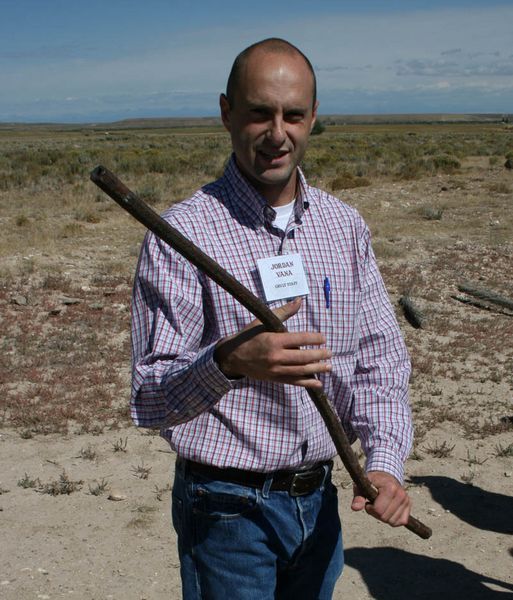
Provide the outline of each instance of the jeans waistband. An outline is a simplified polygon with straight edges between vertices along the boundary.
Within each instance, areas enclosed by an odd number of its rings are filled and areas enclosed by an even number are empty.
[[[269,473],[256,472],[232,468],[221,468],[184,459],[177,458],[177,468],[183,469],[184,474],[190,473],[194,475],[198,475],[209,479],[228,482],[258,489],[262,489],[266,482],[272,479],[269,489],[273,491],[286,491],[293,496],[301,496],[311,493],[322,486],[331,470],[333,465],[333,461],[327,461],[308,468],[295,471],[291,470],[282,470]]]

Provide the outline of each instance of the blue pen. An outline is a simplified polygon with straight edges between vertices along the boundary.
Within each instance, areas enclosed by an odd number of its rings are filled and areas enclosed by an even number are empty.
[[[331,288],[329,279],[326,275],[323,286],[326,304],[326,308],[329,309],[330,307],[330,296]]]

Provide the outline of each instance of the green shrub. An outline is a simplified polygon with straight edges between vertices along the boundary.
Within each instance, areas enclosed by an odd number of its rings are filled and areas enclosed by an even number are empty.
[[[320,119],[317,119],[312,129],[311,134],[312,135],[318,135],[322,134],[325,130],[326,128],[325,126]]]
[[[161,194],[159,190],[154,186],[150,184],[148,184],[143,187],[137,191],[137,195],[145,202],[152,205],[157,204],[161,199]]]
[[[432,157],[431,161],[435,170],[439,172],[450,174],[453,173],[461,168],[461,163],[455,157],[444,154],[440,154]]]
[[[368,186],[372,183],[367,178],[360,176],[355,176],[350,173],[343,173],[343,174],[336,176],[331,182],[330,186],[332,191],[362,187]]]

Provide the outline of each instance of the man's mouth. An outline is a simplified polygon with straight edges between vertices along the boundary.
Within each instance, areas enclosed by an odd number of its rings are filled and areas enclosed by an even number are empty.
[[[269,152],[261,150],[258,150],[258,153],[266,160],[270,162],[278,161],[282,158],[286,156],[288,153],[288,151]]]

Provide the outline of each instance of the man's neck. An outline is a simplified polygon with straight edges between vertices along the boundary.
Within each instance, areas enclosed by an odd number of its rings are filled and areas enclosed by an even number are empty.
[[[284,206],[292,202],[296,195],[297,176],[295,175],[286,185],[280,188],[275,187],[262,189],[257,188],[261,195],[266,199],[268,204],[272,207]]]
[[[294,172],[289,179],[289,180],[283,183],[271,184],[265,184],[249,176],[245,172],[237,162],[237,165],[241,173],[256,190],[267,202],[272,207],[281,206],[289,203],[296,197],[297,179],[298,181],[297,168]]]

